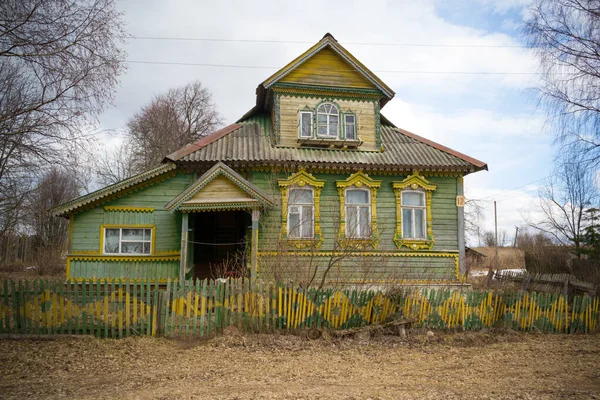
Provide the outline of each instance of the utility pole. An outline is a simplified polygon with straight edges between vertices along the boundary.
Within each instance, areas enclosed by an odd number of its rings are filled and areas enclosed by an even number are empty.
[[[517,240],[519,231],[519,227],[517,226],[515,226],[516,230],[515,232],[515,236],[513,246],[513,248],[515,248],[517,244]]]

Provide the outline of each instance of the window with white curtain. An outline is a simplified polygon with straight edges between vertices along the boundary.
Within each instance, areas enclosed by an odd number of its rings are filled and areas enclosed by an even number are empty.
[[[401,204],[402,212],[402,238],[421,239],[426,239],[426,202],[425,193],[420,191],[403,191],[402,194]]]
[[[288,218],[287,222],[288,226],[288,238],[309,239],[314,237],[314,192],[312,188],[290,188],[288,194]]]
[[[345,204],[346,222],[346,238],[367,238],[371,236],[371,206],[370,191],[367,189],[347,189],[346,192]]]
[[[151,254],[152,234],[152,229],[146,228],[104,228],[104,254],[130,254],[147,255]]]

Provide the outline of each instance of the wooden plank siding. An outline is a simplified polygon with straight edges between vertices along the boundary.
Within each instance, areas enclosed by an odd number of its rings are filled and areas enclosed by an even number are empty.
[[[286,83],[291,83],[313,85],[359,88],[368,88],[373,89],[377,87],[372,83],[359,72],[340,57],[336,52],[329,48],[324,48],[295,68],[279,81]]]
[[[432,197],[432,226],[435,243],[431,251],[413,251],[405,247],[398,249],[393,241],[396,224],[396,201],[392,183],[402,181],[406,175],[397,176],[371,175],[373,179],[383,181],[377,192],[377,223],[380,239],[377,250],[356,251],[350,256],[345,256],[337,263],[335,280],[368,280],[374,281],[387,279],[436,280],[456,280],[456,258],[458,253],[456,193],[456,177],[427,177],[429,181],[438,187]],[[340,249],[335,244],[339,231],[339,211],[340,201],[335,181],[345,180],[349,175],[345,174],[327,174],[313,173],[314,178],[326,181],[321,193],[321,225],[323,241],[314,256],[296,255],[310,250],[296,250],[288,247],[284,262],[281,255],[275,256],[269,253],[282,248],[282,244],[279,240],[281,229],[281,207],[276,207],[262,215],[259,233],[259,251],[263,255],[259,264],[259,274],[262,266],[262,277],[271,278],[279,264],[286,263],[288,270],[301,268],[310,264],[318,264],[321,270],[331,258],[330,252]],[[281,204],[280,192],[277,183],[277,179],[286,179],[289,175],[285,173],[255,172],[251,175],[253,183],[272,196],[277,205]],[[294,277],[303,279],[303,272],[294,272]],[[399,257],[398,253],[408,254]]]
[[[316,98],[298,97],[281,95],[280,100],[280,146],[300,147],[297,141],[298,137],[298,111],[308,108],[314,110],[324,99]],[[356,116],[357,130],[358,138],[363,141],[360,150],[367,151],[377,151],[375,132],[375,103],[372,101],[352,101],[348,100],[334,99],[334,103],[340,107],[340,112],[353,112]],[[343,118],[340,118],[340,128],[342,125]]]
[[[191,183],[192,175],[186,174],[179,174],[171,178],[151,186],[106,203],[89,210],[74,215],[72,231],[72,245],[71,256],[84,256],[70,261],[70,278],[80,279],[85,278],[96,278],[161,279],[176,278],[178,274],[178,267],[179,261],[172,260],[134,261],[117,261],[99,260],[103,252],[100,248],[101,225],[123,225],[127,226],[144,225],[155,225],[155,253],[175,252],[180,250],[181,217],[179,213],[174,213],[164,210],[164,205],[178,195]],[[154,208],[153,212],[106,211],[103,206],[136,207],[147,207]]]

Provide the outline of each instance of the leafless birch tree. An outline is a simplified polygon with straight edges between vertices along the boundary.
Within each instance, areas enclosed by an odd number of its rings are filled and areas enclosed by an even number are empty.
[[[542,83],[539,89],[540,97],[556,130],[558,139],[564,144],[574,146],[586,155],[586,160],[598,163],[600,159],[600,0],[536,0],[530,8],[523,29],[527,42],[536,51],[539,58],[542,75]]]

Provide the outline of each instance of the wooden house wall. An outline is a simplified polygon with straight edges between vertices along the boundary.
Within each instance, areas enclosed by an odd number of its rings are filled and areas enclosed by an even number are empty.
[[[348,88],[376,88],[375,85],[353,67],[342,59],[335,51],[329,48],[324,48],[289,72],[286,76],[279,80],[279,82],[323,86],[332,86]]]
[[[174,278],[178,276],[179,262],[172,257],[168,260],[157,260],[161,254],[178,252],[180,248],[181,217],[180,213],[165,211],[163,206],[184,190],[191,182],[191,175],[179,174],[171,178],[83,212],[73,215],[70,270],[70,278],[151,278]],[[149,256],[151,260],[127,261],[121,260],[114,256],[104,256],[100,247],[101,227],[104,225],[123,225],[135,227],[137,225],[155,225],[154,254]],[[153,212],[124,211],[106,211],[104,206],[135,207],[155,208]]]
[[[392,183],[403,180],[406,176],[371,175],[373,179],[383,181],[377,192],[377,224],[380,237],[380,241],[377,249],[357,252],[355,256],[346,256],[337,264],[345,277],[358,276],[369,270],[373,280],[389,277],[405,279],[456,279],[456,259],[458,252],[458,230],[456,201],[457,189],[457,177],[428,177],[429,182],[438,186],[432,197],[432,226],[435,243],[431,251],[423,250],[413,251],[405,247],[398,249],[393,240],[396,224],[396,201]],[[313,258],[301,254],[293,261],[286,261],[288,265],[297,263],[298,267],[312,263],[317,263],[323,266],[332,258],[326,254],[336,248],[335,244],[339,231],[339,213],[340,201],[335,181],[345,180],[350,174],[327,174],[313,173],[313,177],[326,181],[321,193],[321,226],[324,240]],[[281,255],[273,257],[264,255],[283,247],[279,239],[281,231],[281,210],[280,205],[262,215],[259,234],[259,252],[263,253],[263,264],[268,270],[282,262]],[[282,204],[277,179],[286,179],[290,174],[283,173],[255,172],[252,176],[253,183],[272,195],[276,204]],[[308,250],[296,250],[289,247],[285,257],[292,257]],[[271,275],[269,271],[263,270],[263,274]]]
[[[324,99],[281,95],[279,102],[280,121],[279,130],[280,146],[300,147],[298,140],[298,129],[299,124],[298,115],[299,111],[308,108],[314,110]],[[375,101],[361,101],[333,99],[333,102],[340,107],[340,112],[353,112],[356,116],[358,138],[364,142],[359,149],[373,151],[377,150],[375,133],[376,125]],[[340,128],[343,120],[343,118],[340,118]]]

